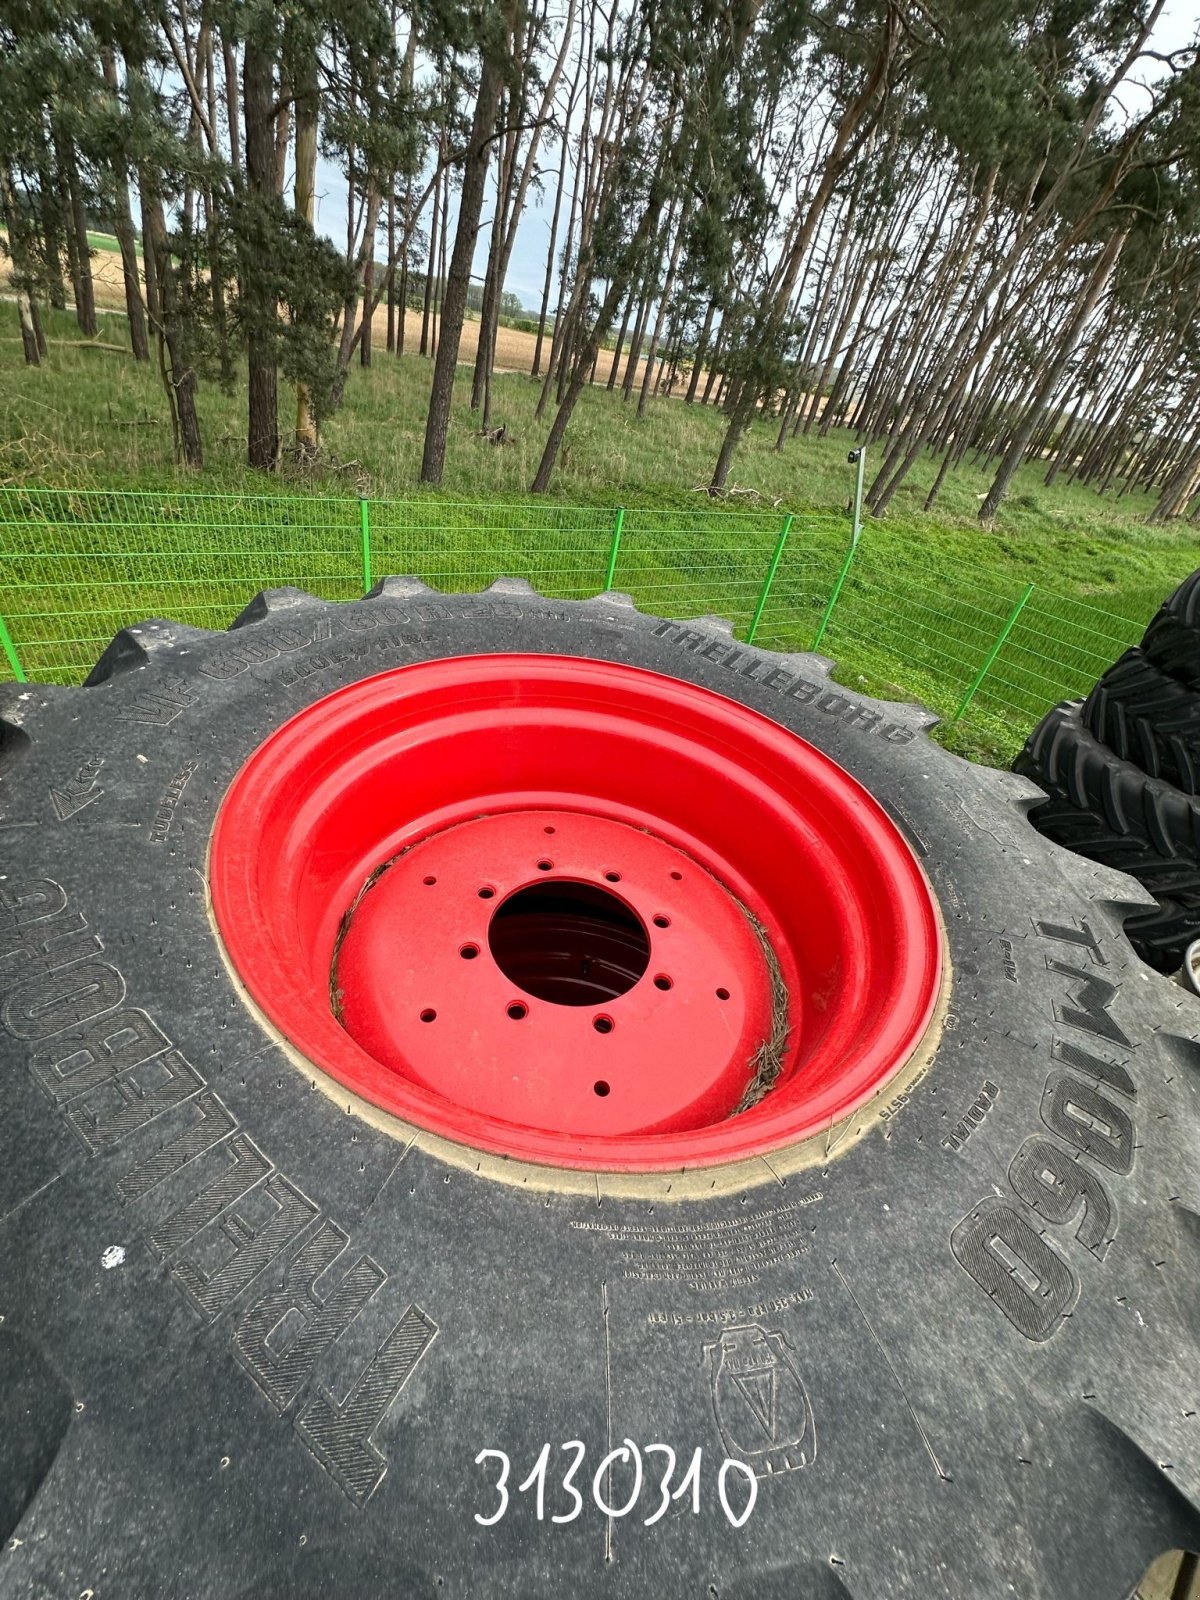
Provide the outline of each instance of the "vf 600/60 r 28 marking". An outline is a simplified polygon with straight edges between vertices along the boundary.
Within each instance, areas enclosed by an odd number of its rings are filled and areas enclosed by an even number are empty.
[[[664,1465],[657,1483],[657,1504],[643,1521],[645,1527],[654,1526],[666,1513],[671,1502],[690,1495],[693,1515],[700,1514],[703,1449],[697,1446],[677,1487],[672,1486],[677,1464],[676,1450],[664,1443],[650,1443],[641,1448],[628,1438],[604,1455],[591,1477],[591,1500],[603,1515],[615,1520],[631,1514],[639,1501],[647,1474],[642,1456],[662,1456]],[[739,1529],[749,1520],[757,1499],[758,1479],[750,1465],[737,1459],[724,1458],[717,1474],[717,1495],[723,1513],[732,1527]],[[572,1456],[558,1483],[561,1495],[571,1502],[569,1510],[549,1516],[549,1522],[562,1525],[575,1521],[584,1509],[585,1497],[575,1483],[586,1453],[586,1445],[578,1439],[562,1443],[558,1449]],[[512,1462],[505,1451],[486,1447],[474,1458],[477,1466],[494,1460],[498,1465],[498,1478],[492,1486],[498,1498],[496,1508],[487,1515],[476,1512],[473,1519],[484,1528],[500,1523],[510,1506],[509,1480]],[[533,1493],[537,1521],[546,1521],[546,1491],[552,1445],[545,1442],[517,1493]],[[731,1472],[743,1478],[746,1485],[746,1501],[740,1512],[733,1508],[728,1490]],[[621,1502],[613,1503],[613,1475],[618,1468],[630,1482]]]

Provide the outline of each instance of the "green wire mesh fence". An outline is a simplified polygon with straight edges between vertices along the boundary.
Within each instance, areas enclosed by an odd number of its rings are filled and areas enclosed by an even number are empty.
[[[874,693],[920,699],[943,717],[956,742],[1006,760],[1051,703],[1086,691],[1103,669],[1140,636],[1141,624],[982,567],[930,571],[927,559],[873,542],[869,526],[856,543],[844,515],[582,508],[551,504],[480,504],[425,498],[392,501],[313,496],[2,489],[0,493],[0,649],[12,675],[59,683],[81,682],[114,631],[154,614],[201,627],[224,628],[259,588],[294,584],[332,601],[354,598],[384,574],[412,574],[445,591],[478,590],[499,576],[520,576],[554,598],[583,598],[607,587],[628,591],[644,610],[677,619],[712,613],[730,619],[740,637],[783,652],[820,649],[837,661],[839,678]]]
[[[224,627],[260,587],[299,584],[328,599],[349,599],[361,593],[357,504],[347,499],[100,491],[0,490],[0,608],[25,675],[42,681],[79,682],[117,629],[148,616],[164,616],[199,627]]]

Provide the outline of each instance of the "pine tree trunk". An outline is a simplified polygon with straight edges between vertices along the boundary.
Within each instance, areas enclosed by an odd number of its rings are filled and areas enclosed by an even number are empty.
[[[484,57],[461,188],[458,221],[442,307],[441,330],[430,400],[420,478],[422,482],[438,484],[442,479],[456,367],[473,258],[490,156],[490,143],[497,116],[504,72],[504,54],[493,50]],[[512,33],[516,0],[508,0],[505,23],[505,49]]]
[[[144,306],[140,288],[136,240],[130,205],[127,176],[122,163],[116,174],[114,225],[121,252],[125,297],[132,353],[137,361],[149,361],[149,351]]]
[[[596,321],[589,333],[581,359],[576,362],[569,384],[554,418],[530,492],[544,492],[548,489],[566,430],[600,346],[613,324],[619,305],[626,294],[640,253],[650,236],[663,197],[657,181],[652,187],[646,208],[613,276]]]
[[[447,243],[449,223],[449,174],[447,173],[438,246],[437,271],[435,282],[435,296],[431,321],[431,357],[436,358],[443,315],[447,275]]]
[[[12,282],[16,298],[24,360],[27,365],[37,366],[41,363],[31,293],[33,278],[25,225],[14,190],[11,170],[6,162],[0,165],[0,201],[13,265]]]
[[[640,419],[645,416],[648,398],[651,388],[654,364],[667,315],[669,303],[674,290],[677,269],[685,232],[686,210],[682,210],[680,216],[665,282],[660,296],[657,314],[648,350],[645,370],[636,414]]]
[[[508,206],[511,200],[509,171],[506,163],[507,141],[500,138],[500,131],[506,119],[503,97],[498,111],[497,144],[496,198],[487,258],[473,371],[470,404],[471,410],[479,410],[484,403],[485,389],[490,393],[489,380],[498,328],[500,295],[502,291],[501,264]],[[489,418],[484,414],[482,426],[487,427]]]
[[[386,349],[389,354],[394,354],[396,350],[396,301],[395,297],[396,275],[394,260],[396,250],[395,241],[395,174],[391,174],[389,185],[387,227],[387,249],[386,300],[387,322]]]
[[[113,162],[114,225],[121,254],[125,297],[132,353],[137,361],[149,361],[149,351],[144,308],[140,288],[135,233],[130,205],[127,168],[123,152],[117,152]],[[118,76],[113,50],[106,47],[101,52],[103,74],[106,86],[116,103],[119,96]]]
[[[142,238],[142,266],[148,322],[152,327],[161,320],[161,309],[153,232],[151,227],[152,191],[152,181],[147,168],[139,166],[137,176]]]
[[[72,150],[70,159],[69,176],[72,227],[76,238],[79,263],[80,297],[77,301],[77,318],[81,329],[88,337],[95,337],[98,331],[95,303],[94,284],[82,183]]]
[[[57,135],[56,142],[60,170],[66,187],[68,212],[67,229],[69,254],[71,262],[77,322],[80,329],[86,336],[94,338],[97,333],[93,280],[82,186],[73,148],[66,135]]]
[[[311,227],[315,219],[315,187],[318,146],[318,100],[317,63],[315,54],[300,66],[296,76],[294,209],[299,217]],[[318,448],[318,429],[309,386],[301,381],[296,383],[296,411],[293,442],[297,453],[301,458],[314,456]]]
[[[548,304],[553,281],[555,250],[565,181],[569,128],[569,117],[563,133],[560,153],[559,168],[547,255],[545,277],[533,361],[531,367],[531,376],[536,377],[540,375],[543,345],[548,314]]]
[[[690,405],[695,402],[702,366],[707,353],[709,339],[716,309],[716,301],[710,298],[701,332],[698,339],[687,390],[685,396],[685,403]]]
[[[38,196],[43,238],[45,245],[45,281],[49,305],[56,310],[66,310],[66,296],[62,268],[63,244],[62,209],[52,175],[53,157],[49,139],[44,135],[44,128],[39,127],[38,184]]]
[[[40,359],[45,359],[48,355],[48,346],[37,298],[30,295],[28,302],[28,312],[38,353]]]
[[[629,322],[633,307],[633,296],[626,298],[624,313],[618,333],[607,380],[606,388],[609,393],[613,392],[623,350]]]
[[[433,284],[436,268],[436,260],[439,231],[440,206],[442,183],[449,187],[449,170],[444,168],[441,177],[434,184],[432,214],[429,247],[427,258],[422,313],[422,321],[419,354],[426,357],[430,352],[431,308],[434,290]]]
[[[275,120],[275,170],[274,181],[276,194],[281,197],[285,194],[287,157],[291,134],[291,96],[288,84],[281,77],[280,88],[281,105]]]
[[[1177,466],[1167,479],[1158,501],[1146,519],[1150,525],[1159,524],[1171,520],[1186,510],[1187,503],[1200,485],[1200,432],[1193,434],[1188,448]]]
[[[725,319],[723,316],[712,351],[712,358],[707,367],[707,375],[701,403],[707,406],[715,386],[719,379],[723,384],[723,375],[720,369],[725,357],[726,338],[727,332]]]
[[[149,221],[143,240],[150,238],[157,269],[159,312],[154,320],[159,343],[160,366],[172,416],[179,459],[186,468],[199,470],[203,465],[202,439],[195,403],[196,376],[184,354],[179,300],[162,204],[155,189],[148,182],[142,190],[143,216]]]
[[[226,35],[222,33],[222,52],[228,133],[229,133],[231,162],[236,171],[241,165],[240,112],[238,94],[238,72],[235,46]]]
[[[1112,234],[1106,243],[1064,331],[1053,359],[1047,368],[1027,410],[1025,421],[1016,431],[1006,451],[991,487],[979,511],[979,520],[986,524],[992,521],[1022,460],[1043,407],[1058,385],[1086,324],[1106,287],[1128,236],[1127,231]]]
[[[882,104],[900,29],[898,16],[889,9],[885,35],[857,93],[846,106],[838,122],[820,180],[789,249],[788,257],[776,273],[776,287],[765,315],[756,318],[756,329],[767,335],[790,302],[797,277],[835,187],[878,104]],[[743,384],[731,416],[714,469],[710,492],[719,493],[724,487],[735,450],[751,420],[758,398],[754,384]]]
[[[399,316],[395,349],[397,357],[402,356],[405,350],[406,323],[409,291],[409,247],[406,239],[402,252],[399,287]],[[405,213],[407,218],[410,208],[410,198],[406,188]]]
[[[381,197],[374,195],[367,211],[374,214],[375,222],[366,245],[367,252],[362,271],[363,295],[363,319],[359,350],[361,368],[370,368],[372,361],[373,304],[375,271],[375,248],[378,213],[381,208]]]
[[[255,260],[243,262],[244,291],[251,310],[248,332],[248,464],[255,469],[274,471],[279,454],[278,402],[274,323],[279,309],[269,277]],[[243,69],[243,95],[247,180],[252,202],[266,209],[276,196],[276,154],[272,115],[274,79],[272,57],[251,37],[244,46]]]
[[[627,403],[632,395],[637,369],[640,361],[645,332],[654,298],[653,281],[653,269],[649,264],[642,280],[642,296],[626,363],[622,387],[622,397]]]

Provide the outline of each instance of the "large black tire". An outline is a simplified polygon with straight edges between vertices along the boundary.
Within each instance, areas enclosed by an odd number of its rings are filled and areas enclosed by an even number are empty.
[[[1169,595],[1149,625],[1143,639],[1142,648],[1155,664],[1193,689],[1200,689],[1200,568]]]
[[[1080,701],[1060,703],[1039,724],[1014,763],[1014,770],[1034,780],[1050,798],[1030,812],[1031,823],[1049,839],[1088,858],[1129,874],[1161,902],[1159,912],[1140,912],[1136,926],[1138,951],[1159,970],[1174,971],[1181,963],[1184,949],[1200,928],[1200,800],[1151,777],[1104,746],[1082,725]]]
[[[1085,700],[1081,720],[1102,744],[1152,777],[1168,782],[1192,796],[1200,792],[1200,695],[1158,667],[1140,648],[1130,649],[1104,673]]]
[[[1200,630],[1200,568],[1187,577],[1164,602],[1164,607],[1186,624]]]
[[[1154,1555],[1200,1543],[1199,1092],[1192,998],[1140,966],[1121,930],[1137,886],[1038,837],[1023,815],[1034,795],[1024,780],[964,763],[927,740],[927,716],[831,685],[818,658],[781,658],[737,644],[718,623],[658,623],[615,596],[555,603],[508,584],[478,596],[441,596],[405,581],[341,607],[289,592],[261,595],[226,636],[152,622],[118,637],[84,691],[13,685],[3,693],[2,1161],[0,1165],[0,1596],[562,1595],[951,1600],[1124,1600]],[[312,1086],[252,1015],[219,956],[206,905],[206,853],[221,796],[250,753],[289,716],[339,687],[403,662],[500,650],[600,657],[688,679],[757,710],[828,752],[890,808],[920,856],[942,908],[954,984],[929,1066],[868,1109],[817,1165],[708,1189],[678,1173],[635,1195],[602,1175],[554,1188],[477,1174]],[[725,1330],[773,1351],[755,1396],[757,1508],[735,1533],[714,1498],[728,1398],[707,1358]],[[663,1457],[653,1456],[636,1514],[610,1522],[588,1496],[596,1462],[624,1438],[705,1453],[701,1513],[685,1497],[648,1529]],[[88,1018],[125,1003],[134,1040],[150,1019],[179,1054],[156,1057],[159,1075],[87,1052]],[[258,1212],[195,1229],[198,1191],[242,1162],[256,1165]],[[586,1443],[583,1514],[562,1525],[561,1441]],[[235,1257],[248,1263],[226,1301],[194,1297],[199,1266]],[[545,1522],[519,1489],[546,1440],[552,1447]],[[495,1464],[474,1464],[484,1448],[511,1456],[510,1509],[493,1527]],[[366,1303],[346,1286],[366,1271],[378,1287]],[[302,1232],[274,1226],[291,1206],[310,1219]]]
[[[1152,662],[1165,673],[1172,676],[1181,684],[1194,691],[1200,690],[1200,631],[1190,622],[1185,620],[1168,606],[1164,606],[1151,621],[1143,638],[1142,649]]]
[[[1135,950],[1148,965],[1163,973],[1173,974],[1179,971],[1189,945],[1200,936],[1200,906],[1183,904],[1164,896],[1152,906],[1132,913],[1125,921],[1125,932]]]

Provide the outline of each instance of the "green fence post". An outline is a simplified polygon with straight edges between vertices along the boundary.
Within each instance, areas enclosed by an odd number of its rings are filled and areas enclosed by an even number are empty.
[[[0,645],[3,649],[17,681],[26,682],[26,675],[19,660],[6,623],[4,619],[0,616]]]
[[[612,590],[621,541],[625,514],[625,508],[618,507],[615,513],[604,585],[604,591]]]
[[[370,539],[369,500],[361,496],[359,501],[360,513],[361,541],[364,595],[372,588],[372,573]]]
[[[856,536],[849,546],[810,648],[815,652],[823,637],[835,605],[839,597],[857,548],[858,541]]]
[[[815,651],[823,637],[849,571],[862,533],[862,509],[865,478],[866,446],[851,450],[848,458],[850,463],[856,466],[856,480],[853,498],[851,541],[810,648]]]
[[[747,635],[747,643],[753,643],[775,578],[794,519],[793,514],[788,513],[785,517],[761,589]]]
[[[853,502],[853,526],[852,543],[856,544],[862,531],[862,510],[864,494],[867,448],[863,446],[850,452],[850,461],[856,465],[856,478]]]
[[[976,676],[951,719],[950,724],[956,723],[960,719],[983,682],[1036,586],[1031,582],[1012,610],[1001,632]]]

